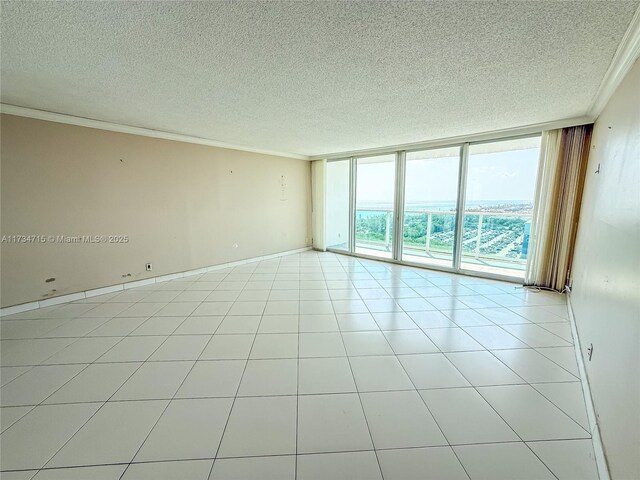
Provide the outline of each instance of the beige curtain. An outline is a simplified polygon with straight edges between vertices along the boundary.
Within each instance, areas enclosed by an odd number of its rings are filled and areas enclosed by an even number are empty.
[[[560,291],[564,290],[570,272],[590,145],[592,125],[579,126],[543,132],[540,161],[536,189],[536,196],[529,243],[529,252],[525,284],[554,289]]]

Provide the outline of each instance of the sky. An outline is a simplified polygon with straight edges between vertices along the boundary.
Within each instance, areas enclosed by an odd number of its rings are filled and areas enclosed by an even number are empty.
[[[536,183],[539,149],[516,150],[501,152],[475,154],[471,145],[467,181],[467,202],[494,200],[532,201]],[[458,160],[456,156],[421,160],[407,160],[405,202],[409,204],[449,201],[455,202],[457,196]],[[357,204],[374,203],[393,203],[395,168],[393,161],[384,163],[371,163],[359,165],[357,177]]]

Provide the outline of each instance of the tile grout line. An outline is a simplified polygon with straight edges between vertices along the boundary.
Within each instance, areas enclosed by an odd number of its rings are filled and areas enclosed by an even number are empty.
[[[532,387],[535,391],[541,395],[548,401],[561,411],[575,423],[579,426],[588,434],[590,439],[592,436],[592,434],[589,430],[584,428],[581,424],[562,408],[558,405],[557,405],[555,401],[536,388],[535,385],[539,385],[543,384],[548,385],[545,383],[533,383],[535,384],[528,383],[528,385]],[[555,384],[565,384],[563,383],[572,384],[577,384],[581,382],[556,382]],[[586,416],[586,410],[585,413]]]
[[[142,361],[140,365],[123,383],[111,396],[106,401],[102,402],[102,405],[82,424],[71,436],[57,451],[53,454],[45,464],[44,466],[46,466],[47,463],[61,451],[68,443],[91,419],[104,407],[107,403],[120,389],[131,377],[132,376],[146,363],[146,361]],[[50,358],[60,352],[64,350],[71,345],[75,343],[84,337],[78,337],[76,341],[76,342],[73,342],[65,347],[58,351],[53,353],[50,357],[47,357],[47,359]],[[168,335],[162,343],[152,352],[150,354],[147,358],[147,359],[151,357],[168,339],[170,335]],[[48,398],[56,392],[74,378],[76,377],[74,376],[74,377],[60,387],[54,392],[47,397]],[[78,375],[87,368],[93,363],[96,361],[93,362],[87,365],[87,366],[79,372],[78,373],[76,376]],[[91,308],[84,312],[85,313],[91,310],[102,304],[99,304],[92,308]],[[115,347],[115,345],[121,342],[117,342],[116,344],[109,349],[106,351],[108,351]],[[69,321],[73,320],[74,318],[78,318],[79,316],[75,317],[72,317]],[[184,323],[184,322],[190,315],[186,317],[181,324]],[[87,403],[99,403],[101,402],[84,402]],[[107,322],[112,319],[107,319],[103,324]],[[213,338],[213,335],[212,334],[209,340],[210,342],[212,338]],[[16,420],[11,426],[15,425],[17,422]],[[61,308],[61,306],[60,306],[53,310],[57,310],[59,308]],[[178,325],[174,330],[175,332],[175,330],[180,327]],[[126,307],[123,311],[129,308],[130,307]],[[101,325],[96,327],[96,329],[100,327],[102,324]],[[120,340],[122,341],[123,339],[127,337],[124,337]],[[106,352],[101,355],[102,356],[107,353]],[[167,404],[167,408],[170,402],[169,400],[169,403]],[[137,303],[135,302],[131,303],[133,304]],[[28,413],[34,409],[31,409]],[[158,419],[162,416],[162,413]],[[184,292],[185,290],[183,289],[182,291]],[[150,317],[146,319],[149,320],[147,319],[152,318]],[[43,403],[46,399],[46,397],[44,401],[43,399]],[[114,318],[118,318],[116,317],[111,317]],[[146,321],[142,323],[146,323]],[[118,362],[114,362],[112,363],[116,363]],[[95,330],[94,328],[92,331]],[[10,428],[9,426],[7,429]],[[141,323],[140,327],[142,325]],[[147,297],[142,297],[145,298]],[[202,303],[204,302],[199,302]],[[60,327],[55,327],[58,328]],[[203,350],[204,352],[204,347]],[[194,364],[195,366],[195,361]],[[183,381],[184,383],[184,378]],[[10,383],[12,382],[7,382]],[[165,409],[166,411],[166,406]],[[42,468],[41,466],[40,469]]]
[[[61,447],[57,449],[53,455],[49,458],[39,470],[44,468],[78,433],[82,428],[88,424],[109,401],[117,392],[121,388],[124,383],[105,401],[102,404],[70,437],[65,441]],[[145,364],[142,361],[141,364],[125,381],[125,383]],[[151,355],[161,347],[164,342],[163,342],[149,355]],[[100,403],[99,401],[94,403]]]
[[[207,478],[211,479],[215,465],[219,455],[220,449],[223,443],[225,434],[237,399],[248,364],[251,358],[251,353],[253,350],[260,326],[262,322],[263,315],[261,315],[253,340],[246,359],[245,364],[236,389],[236,392],[232,401],[226,421],[220,437],[217,448],[215,452],[213,461]],[[282,262],[278,258],[278,266]],[[266,308],[266,303],[263,312]]]
[[[416,393],[419,396],[422,403],[433,420],[438,429],[447,443],[447,445],[454,455],[458,461],[458,462],[469,479],[470,477],[464,465],[463,465],[454,449],[451,446],[450,442],[428,406],[416,386],[413,380],[409,375],[404,366],[398,357],[393,348],[384,334],[382,334],[389,347],[394,353],[394,357],[401,367],[403,371],[413,386]],[[434,344],[439,353],[442,354],[442,352],[438,346]],[[369,314],[373,316],[373,315],[369,310]],[[365,416],[366,419],[366,413]]]
[[[340,336],[347,360],[358,398],[361,409],[362,414],[366,424],[369,437],[376,460],[380,474],[382,480],[384,480],[384,475],[376,449],[376,448],[364,407],[361,396],[353,370],[351,363],[344,340],[343,334],[339,327]],[[332,300],[331,302],[332,308],[334,312],[334,316],[336,316],[335,308]]]
[[[216,265],[212,265],[195,269],[152,277],[144,279],[87,290],[42,300],[42,302],[54,299],[59,299],[70,296],[83,295],[81,299],[63,301],[61,300],[57,303],[34,308],[27,308],[18,312],[7,314],[2,311],[22,306],[37,304],[41,302],[40,300],[4,307],[0,309],[0,318],[18,315],[34,310],[54,307],[58,308],[69,304],[82,303],[81,301],[95,296],[108,295],[112,293],[122,293],[132,289],[146,287],[150,285],[162,284],[174,280],[179,280],[198,276],[200,277],[207,274],[264,262],[273,260],[292,255],[298,255],[308,251],[312,251],[312,247],[307,246],[292,250],[243,259]],[[86,296],[87,292],[92,292],[113,289],[103,294]],[[141,285],[137,285],[125,287],[125,285],[130,285],[141,282]]]
[[[78,433],[78,432],[88,424],[109,401],[122,387],[146,362],[147,361],[143,361],[140,365],[120,386],[107,400],[103,402],[101,406],[66,440],[63,444],[44,464],[40,469],[46,466]],[[147,359],[151,357],[157,350],[161,348],[164,343],[168,340],[169,336],[166,336],[165,340],[159,344],[157,348],[152,352],[150,354]],[[119,341],[116,345],[120,343]]]
[[[509,426],[509,427],[520,440],[538,459],[556,479],[558,478],[555,474],[551,469],[533,450],[528,444],[513,428],[502,416],[493,406],[490,402],[487,401],[480,391],[478,391],[477,387],[472,384],[462,371],[460,371],[456,365],[452,362],[450,362],[456,370],[460,373],[476,392],[494,411],[502,420],[505,424]],[[546,399],[572,421],[577,424],[577,423],[574,419],[561,409],[555,403],[548,399],[544,395],[542,396]],[[494,355],[491,351],[487,349],[494,357],[508,368],[508,369],[513,371],[511,368]],[[540,394],[529,382],[526,382],[526,385],[533,389],[536,392]],[[516,372],[512,372],[521,378]],[[529,346],[533,351],[534,347]],[[525,343],[522,339],[518,339],[524,343]],[[498,325],[498,326],[502,328],[502,325]],[[502,329],[509,333],[506,329]],[[575,383],[573,382],[565,382],[568,383]],[[480,313],[482,312],[477,312]],[[426,401],[425,404],[426,406]],[[434,419],[435,421],[435,416]],[[455,449],[454,452],[455,454]]]
[[[300,397],[299,390],[299,372],[300,354],[300,350],[299,352],[300,346],[300,336],[299,338],[300,332],[300,323],[299,325],[300,317],[301,313],[300,313],[302,305],[301,303],[302,301],[299,297],[298,304],[298,330],[297,334],[298,336],[298,353],[297,357],[298,369],[297,375],[298,377],[297,388],[297,392],[296,397],[298,402],[299,400],[299,395]],[[165,342],[167,340],[169,336],[174,336],[175,333],[175,329],[176,330],[185,322],[186,322],[189,317],[191,317],[193,312],[186,317],[185,318],[178,327],[176,327],[172,333],[165,338]],[[301,292],[301,284],[302,280],[300,274],[300,268],[298,268],[299,273],[298,278],[298,286],[299,284],[298,292]],[[216,332],[212,333],[214,334],[210,334],[210,336],[209,340],[203,349],[203,352],[206,347],[212,340],[213,339]],[[378,279],[374,279],[386,292],[387,289],[394,288],[390,286],[384,287],[382,287],[382,283],[378,282]],[[94,329],[94,330],[100,328],[101,325],[108,322],[114,318],[127,318],[125,317],[113,317],[109,319],[108,319],[102,324]],[[87,334],[88,336],[90,332],[85,335],[86,336],[80,337],[78,337],[76,341],[83,338],[100,338],[98,337],[87,337]],[[153,315],[152,317],[148,317],[143,323],[139,325],[136,329],[139,328],[146,323],[149,319],[154,317]],[[341,328],[338,325],[338,332],[340,333],[342,340],[343,338],[342,333],[343,333]],[[397,303],[398,298],[394,297],[393,296],[392,301],[395,303]],[[148,363],[152,363],[153,362],[147,359],[148,360],[143,361],[142,364]],[[574,382],[548,382],[551,383],[576,383]],[[254,342],[255,344],[255,340],[258,334],[258,331],[256,331],[256,332],[254,335]],[[263,315],[261,315],[261,319],[259,323],[259,326],[261,322],[263,317],[264,317],[264,309],[263,311]],[[481,312],[474,308],[471,308],[472,311],[478,311],[478,313],[482,313]],[[384,337],[385,331],[380,329],[376,331],[381,331]],[[394,354],[394,355],[398,360],[399,362],[399,354]],[[61,350],[65,350],[67,348],[75,342],[72,343],[72,344],[68,345]],[[225,315],[223,317],[222,315],[223,319],[233,315]],[[246,371],[246,366],[248,363],[249,359],[248,357],[245,365],[245,369]],[[134,304],[137,303],[145,303],[140,300],[138,302],[134,302]],[[344,358],[342,357],[325,357],[328,358]],[[190,290],[185,289],[181,291],[183,292],[183,293]],[[531,322],[529,323],[534,324],[537,326],[540,326],[535,323],[536,322]],[[87,365],[87,367],[92,364],[96,362],[94,361]],[[299,258],[298,261],[299,267],[301,266],[300,263],[301,263]],[[120,362],[105,362],[108,363],[122,363]],[[529,346],[529,349],[534,350],[536,349]],[[152,352],[150,356],[154,354],[157,349]],[[330,298],[330,300],[333,306],[333,299]],[[494,307],[497,308],[506,308],[502,306],[498,306],[500,307]],[[296,442],[296,455],[297,453],[297,440]],[[57,391],[64,386],[64,385],[60,387],[55,391]],[[270,290],[271,292],[273,289],[273,284]],[[353,287],[357,292],[357,289],[354,285]],[[237,298],[233,303],[239,301]],[[164,343],[164,342],[158,347],[159,349]],[[482,351],[490,351],[483,347],[485,349]],[[200,304],[204,303],[204,300],[199,303]],[[408,313],[403,309],[402,311],[405,313]],[[335,310],[334,311],[334,317],[336,317]],[[527,385],[531,386],[532,385],[527,382]],[[123,339],[129,336],[131,335],[126,335],[128,336],[123,337]],[[367,308],[366,302],[363,302]],[[162,417],[162,414],[161,414],[158,420]],[[497,326],[502,327],[500,326],[502,325],[496,324]],[[320,332],[311,332],[314,333],[322,333]],[[376,321],[374,317],[374,320],[377,324],[377,319]],[[351,357],[347,355],[347,359]],[[52,355],[55,355],[59,352],[57,352]],[[202,351],[199,357],[200,358],[202,354]],[[183,379],[183,383],[186,378],[186,377]],[[170,400],[169,399],[169,404],[172,400],[174,399]],[[244,286],[242,291],[247,291],[245,290],[244,290]],[[362,301],[362,299],[360,296],[360,301]],[[438,309],[436,309],[436,311],[441,311]],[[507,331],[507,333],[508,333],[512,335],[511,333]],[[344,346],[344,339],[343,341],[343,348]],[[296,438],[297,436],[297,429],[296,431]],[[221,327],[220,326],[219,324],[217,328]],[[395,277],[399,279],[401,277]],[[251,351],[253,348],[253,343],[252,346]],[[196,363],[198,360],[200,359],[196,359]],[[353,376],[353,370],[352,372],[352,378]],[[128,379],[123,382],[126,383],[126,382]],[[57,327],[52,330],[59,328]],[[93,402],[87,402],[90,403],[95,403]],[[326,277],[325,279],[325,284],[326,282]],[[551,332],[549,333],[553,334],[553,332]],[[115,346],[111,347],[112,348],[116,347]],[[159,360],[160,362],[164,360]],[[366,419],[366,414],[365,416],[365,421]],[[220,446],[218,446],[218,448],[219,450]],[[359,271],[357,270],[352,270],[355,271]],[[412,288],[410,287],[405,287],[408,288]],[[176,336],[181,336],[179,335],[175,335]],[[77,338],[75,337],[70,337],[73,338]],[[403,364],[400,361],[401,365]],[[553,440],[548,440],[551,441],[555,441]],[[343,270],[345,270],[344,268],[343,266]],[[245,285],[246,287],[246,283],[245,281]],[[425,297],[421,297],[419,298],[423,298]],[[462,328],[460,327],[458,326],[458,328]],[[244,372],[243,370],[243,374],[244,376]],[[417,387],[415,390],[417,391]],[[361,406],[362,408],[362,404],[361,402]],[[222,442],[222,438],[221,436],[221,440]],[[230,273],[226,274],[229,275]],[[487,320],[491,321],[490,319]],[[220,325],[222,322],[221,320]],[[84,371],[83,369],[81,372]],[[187,377],[189,374],[188,372]],[[390,271],[392,270],[390,269],[389,269]],[[384,283],[389,283],[387,282],[386,282]],[[328,287],[327,290],[329,290]],[[537,305],[536,305],[534,306],[539,306]],[[401,305],[400,308],[402,308]],[[486,308],[491,308],[489,307],[488,307]],[[369,313],[370,315],[372,314],[370,313]],[[77,317],[76,317],[74,318],[79,318]],[[529,320],[525,319],[526,320],[528,321]],[[505,329],[504,329],[502,330],[507,330]],[[188,334],[187,334],[185,335],[190,335]],[[56,338],[61,338],[59,337],[58,337]],[[545,358],[547,358],[546,355]],[[509,368],[508,365],[507,368]],[[545,382],[543,383],[548,383],[546,382]],[[180,388],[179,386],[178,390]],[[323,275],[324,277],[324,272]],[[386,340],[386,335],[385,338]],[[388,344],[388,339],[387,342]],[[111,349],[107,350],[108,351]],[[499,358],[498,360],[500,361]],[[195,361],[194,364],[195,366]],[[559,366],[562,368],[560,365]],[[70,381],[73,379],[69,380]],[[241,383],[242,379],[240,382]],[[107,400],[108,401],[111,399]],[[228,418],[227,421],[228,423]],[[297,420],[296,423],[297,425]],[[226,429],[226,424],[225,427]],[[297,454],[296,457],[297,459]],[[232,269],[231,271],[233,271]],[[401,279],[400,281],[402,281]],[[149,295],[151,295],[150,293]],[[426,301],[428,301],[427,299]],[[169,303],[171,303],[170,301]],[[542,307],[541,305],[540,307]],[[129,308],[128,306],[127,308]],[[71,318],[70,320],[72,320]],[[541,328],[543,328],[542,326]],[[420,330],[422,330],[421,328]],[[133,336],[132,334],[131,336]],[[561,338],[560,336],[559,338]],[[540,353],[539,351],[538,353]],[[323,358],[325,358],[324,356]],[[550,358],[549,360],[551,360]],[[212,361],[214,361],[213,359]],[[555,363],[554,361],[553,363]],[[41,365],[40,363],[39,365]],[[48,396],[47,398],[49,398]],[[553,403],[552,401],[551,403]],[[100,408],[102,408],[101,406]],[[100,410],[99,408],[98,410]],[[81,426],[80,428],[82,428]],[[132,463],[131,461],[130,463]],[[366,268],[365,269],[366,271]],[[517,313],[516,314],[517,316]],[[217,332],[217,329],[216,330]],[[455,365],[454,366],[455,368]],[[192,367],[193,369],[193,366]],[[404,369],[404,366],[403,367]],[[406,371],[405,372],[406,374]],[[240,387],[240,384],[239,385]],[[415,388],[415,385],[414,386]],[[174,396],[175,398],[175,395]],[[236,396],[237,398],[237,395]],[[104,407],[104,404],[103,405]],[[166,411],[166,408],[165,409]],[[97,414],[97,411],[96,412]],[[231,414],[231,411],[230,412]],[[86,426],[86,423],[85,424]],[[153,431],[153,428],[152,429]],[[224,433],[223,434],[224,436]],[[370,434],[371,436],[371,433]],[[144,442],[143,443],[144,445]],[[135,456],[134,457],[135,459]]]
[[[171,404],[176,398],[176,396],[186,380],[191,373],[215,334],[215,333],[222,323],[221,321],[216,328],[216,329],[202,349],[198,357],[193,363],[187,373],[183,378],[180,384],[176,389],[171,399],[167,400],[167,404],[141,443],[124,470],[120,477],[121,480],[126,473],[133,461],[140,451],[168,409]],[[174,329],[174,333],[190,316],[189,314],[182,323]],[[166,338],[168,339],[173,334],[171,334]],[[201,304],[205,302],[204,301],[199,303]],[[165,341],[159,348],[167,341]],[[116,391],[114,395],[118,392]],[[120,388],[122,388],[123,384]],[[222,436],[220,440],[222,440]]]
[[[496,409],[481,393],[476,386],[474,386],[464,374],[453,362],[450,362],[453,366],[465,379],[471,386],[474,390],[483,400],[498,416],[511,430],[519,439],[521,443],[525,445],[541,462],[547,469],[556,479],[558,478],[548,465],[545,464],[531,448],[521,436],[503,417]],[[528,382],[526,385],[533,389]]]
[[[94,337],[89,336],[89,334],[100,328],[107,323],[116,318],[136,318],[134,317],[118,317],[116,313],[116,316],[110,317],[86,317],[87,319],[92,318],[106,318],[106,320],[91,330],[81,337],[37,337],[26,340],[39,339],[52,339],[71,338],[75,338],[76,340],[72,342],[45,359],[37,365],[33,365],[32,368],[7,383],[8,384],[14,380],[27,373],[32,369],[39,366],[66,365],[64,364],[50,364],[44,363],[49,359],[62,352],[73,345],[86,338],[105,338],[100,336]],[[50,333],[60,328],[77,319],[84,319],[83,315],[103,304],[108,302],[99,303],[79,315],[74,316],[68,319],[69,320],[47,332]],[[122,337],[120,340],[110,347],[101,355],[92,362],[88,362],[87,367],[92,364],[97,362],[101,357],[114,348],[130,335],[129,334],[122,336],[113,336],[111,337],[107,336],[106,338],[111,338]],[[153,315],[147,318],[137,327],[130,333],[132,333],[146,323],[150,319],[155,315]],[[56,390],[50,396],[57,392],[61,388],[78,375],[84,371],[84,369]],[[64,303],[59,305],[55,310],[61,309],[66,305],[73,305],[77,303],[72,302],[68,304]],[[135,305],[137,303],[142,303],[142,299],[136,302],[131,302],[131,306]],[[122,295],[125,292],[121,292],[114,296]],[[126,307],[123,311],[126,310],[131,307]],[[139,318],[143,318],[146,316],[142,316]],[[154,291],[148,294],[151,295]],[[148,295],[142,298],[145,299]],[[130,303],[129,301],[124,303]]]
[[[97,326],[81,337],[37,337],[24,340],[41,339],[52,339],[71,338],[75,338],[76,340],[57,351],[38,364],[32,365],[24,365],[32,367],[28,371],[24,372],[6,384],[2,386],[3,388],[7,385],[34,368],[40,366],[71,365],[69,364],[50,364],[44,363],[49,359],[62,352],[76,343],[80,340],[88,338],[120,338],[120,340],[110,347],[92,362],[82,362],[81,364],[87,363],[87,366],[96,363],[102,364],[105,363],[125,363],[123,362],[98,362],[98,360],[112,350],[126,338],[141,336],[139,337],[161,336],[166,337],[165,340],[175,332],[192,314],[187,315],[181,324],[176,327],[173,332],[167,335],[132,335],[135,331],[143,326],[150,319],[155,317],[155,315],[150,316],[132,317],[118,317],[116,313],[116,316],[110,317],[86,317],[89,318],[106,318],[106,321]],[[146,318],[143,322],[126,335],[118,336],[115,335],[111,336],[90,336],[88,335],[116,318]],[[79,315],[71,318],[66,322],[52,329],[50,332],[54,331],[72,321],[78,319],[83,319],[82,315],[92,310],[105,303],[109,303],[110,298],[107,302],[98,303],[98,304]],[[151,290],[149,294],[145,296],[140,300],[136,302],[122,302],[125,303],[130,303],[133,305],[137,303],[145,303],[141,300],[158,291],[163,291],[161,290]],[[117,293],[114,298],[127,292],[126,291]],[[62,308],[66,305],[61,303],[56,309]],[[164,341],[158,346],[161,347]],[[58,389],[51,394],[53,394],[57,392]],[[182,290],[179,292],[183,292],[187,290]],[[115,304],[120,302],[111,302]],[[125,310],[126,310],[131,307],[126,307]],[[143,364],[146,360],[142,360]],[[79,363],[71,363],[75,365]],[[83,372],[82,371],[78,373],[78,375]],[[171,303],[170,301],[165,306]],[[205,301],[199,303],[199,305],[204,302]],[[74,377],[68,381],[73,380]],[[132,288],[128,290],[134,290]],[[63,384],[60,388],[64,386]],[[153,353],[155,353],[155,349]]]
[[[80,401],[76,401],[42,404],[26,404],[7,406],[1,408],[34,408],[39,406],[70,405],[80,405],[88,403],[115,403],[171,400],[167,397],[159,397],[155,398],[119,399]],[[422,391],[453,390],[468,389],[473,385],[464,385],[466,386],[444,387],[416,388],[399,388],[387,390],[365,390],[361,393],[410,392],[415,390]],[[240,395],[239,398],[252,398],[263,397],[267,398],[292,396],[294,394],[276,394]],[[179,397],[175,400],[196,399],[211,399],[222,398],[227,399],[235,397],[231,395],[217,396]],[[525,386],[530,384],[522,383],[511,383],[509,384],[497,384],[479,385],[478,388],[506,387],[507,386]],[[345,393],[357,393],[355,392],[329,392],[307,393],[300,394],[300,396],[307,397],[330,395]],[[347,359],[347,356],[339,357],[306,357],[302,359],[306,360]],[[251,360],[257,362],[275,360],[294,360],[290,357],[284,358],[255,359]],[[183,363],[194,362],[194,360],[182,360],[178,361],[163,361],[163,363]],[[556,385],[561,384],[575,384],[579,382],[553,382],[548,384]],[[379,357],[378,355],[368,355],[366,356],[358,356],[354,358]],[[225,362],[232,361],[243,361],[236,359],[224,359]],[[437,355],[437,353],[429,354],[409,354],[412,355]],[[199,362],[209,362],[209,360],[199,360]],[[385,357],[393,357],[393,355],[385,355]],[[549,403],[554,403],[550,399]],[[531,440],[534,441],[543,441],[541,440]]]
[[[114,462],[112,463],[102,463],[57,467],[51,467],[39,469],[35,468],[17,469],[2,470],[1,473],[10,472],[37,472],[41,470],[45,471],[88,468],[95,467],[120,465],[123,466],[130,464],[127,462]],[[490,445],[519,444],[522,443],[550,443],[562,441],[582,441],[587,439],[581,438],[573,438],[564,440],[537,440],[526,442],[522,442],[517,440],[509,441],[500,441],[453,444],[449,446],[456,447]],[[182,462],[213,460],[217,457],[191,457],[180,459],[168,459],[131,462],[131,465],[163,463]],[[433,446],[416,446],[388,447],[376,449],[380,451],[416,450],[423,449],[439,449],[450,445],[435,445]],[[264,455],[252,455],[225,457],[223,459],[247,459],[281,457],[292,457],[294,454],[268,454]],[[374,453],[373,449],[369,450],[339,450],[327,452],[311,453],[301,453],[300,456],[310,456],[345,453],[356,453],[369,452]]]
[[[299,298],[298,303],[297,326],[297,338],[296,381],[296,412],[295,425],[296,425],[295,440],[294,475],[294,480],[297,480],[298,476],[298,443],[299,421],[300,397],[299,391],[300,373],[300,326],[301,304],[301,293],[300,295],[301,279],[298,282],[298,296]]]
[[[98,358],[93,361],[88,363],[70,364],[39,364],[34,366],[30,369],[9,382],[1,387],[3,388],[18,378],[27,373],[35,368],[40,367],[45,367],[52,366],[52,367],[64,365],[86,365],[83,369],[60,386],[37,404],[33,405],[26,405],[32,407],[25,415],[29,413],[34,409],[40,406],[57,405],[71,404],[69,403],[52,403],[48,404],[44,402],[54,395],[72,381],[80,375],[91,366],[97,363]],[[124,381],[112,396],[115,395],[120,388],[145,364],[144,360]],[[73,342],[56,353],[55,353],[50,357],[47,358],[47,360],[52,357],[63,351],[67,348],[76,343],[77,342]],[[103,355],[123,341],[127,337],[123,337],[119,342],[117,342],[104,353]],[[98,400],[93,402],[89,401],[87,402],[73,402],[74,404],[79,403],[99,403],[102,401]],[[9,428],[17,423],[17,419],[12,425],[3,430],[2,433]],[[94,415],[103,407],[101,406],[95,411]],[[12,406],[2,406],[2,408],[9,408]],[[86,337],[78,337],[78,341],[80,340]],[[165,342],[163,342],[157,347],[159,348]],[[93,416],[93,415],[86,421],[88,422]],[[16,405],[16,407],[23,406],[25,405]],[[51,460],[54,457],[51,457],[47,462]],[[87,422],[80,427],[81,429]],[[71,437],[75,436],[76,431]],[[105,405],[108,400],[107,400],[104,401]],[[137,362],[130,362],[133,363],[139,363]]]
[[[503,421],[506,425],[508,425],[510,429],[519,437],[522,444],[523,442],[527,447],[545,466],[552,474],[553,476],[557,478],[555,474],[551,470],[538,456],[531,448],[520,436],[517,432],[515,432],[509,423],[505,421],[502,417],[489,402],[488,403],[481,394],[472,383],[468,381],[468,380],[464,374],[458,369],[456,365],[451,362],[454,367],[467,381],[471,386],[485,401],[495,412]],[[563,412],[561,413],[563,413],[575,423],[577,423],[573,418],[568,415],[556,405],[555,404],[554,402],[549,402],[552,403],[557,408]],[[413,383],[413,381],[404,367],[404,366],[401,361],[400,363],[407,376],[412,383]],[[426,402],[422,399],[424,404],[425,404],[426,408],[430,411],[429,407],[426,404]],[[538,391],[527,382],[527,385],[531,387],[535,391],[537,392]],[[432,417],[436,423],[437,425],[437,422],[434,416],[432,414]],[[441,353],[445,353],[441,351],[437,345],[435,347],[439,349]],[[457,453],[452,449],[454,453],[456,456],[457,458]],[[475,308],[471,308],[471,310],[476,311],[476,309]],[[505,330],[507,329],[502,329],[504,330],[508,333],[510,334],[511,333]],[[370,313],[373,317],[373,313],[371,312]],[[534,348],[529,346],[529,348],[533,349]],[[462,465],[462,462],[460,462],[463,467],[464,469],[464,465]],[[500,327],[502,326],[500,325],[499,325],[495,324]],[[575,383],[573,382],[566,382],[569,383]],[[416,386],[416,391],[418,391],[418,390]],[[498,359],[496,360],[500,361],[500,359]],[[444,436],[444,432],[440,431],[443,433]],[[407,313],[406,311],[403,313]],[[482,346],[486,349],[486,347]],[[508,366],[506,367],[510,369]],[[518,377],[520,376],[516,374]],[[491,321],[490,319],[487,320]],[[423,397],[420,395],[421,398]],[[366,306],[366,301],[365,304]],[[446,354],[445,357],[446,359]],[[415,383],[414,386],[415,388]],[[446,435],[445,438],[446,440]],[[460,461],[459,458],[458,460]],[[466,473],[466,468],[465,471]],[[479,311],[478,313],[480,313]],[[493,321],[492,323],[494,323]],[[524,341],[523,343],[525,343]],[[399,361],[399,359],[397,360]],[[503,363],[502,361],[501,363]],[[375,321],[375,318],[374,319]],[[377,321],[376,322],[377,324]],[[386,336],[385,337],[386,339]],[[397,354],[396,355],[397,357]],[[495,358],[495,355],[494,356]]]

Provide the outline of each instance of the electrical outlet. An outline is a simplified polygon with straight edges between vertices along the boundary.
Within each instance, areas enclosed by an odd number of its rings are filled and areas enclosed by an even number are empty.
[[[152,263],[146,263],[145,267],[146,271],[152,271]]]

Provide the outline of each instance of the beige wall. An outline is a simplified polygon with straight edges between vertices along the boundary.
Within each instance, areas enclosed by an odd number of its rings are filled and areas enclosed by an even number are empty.
[[[640,478],[640,223],[640,60],[635,65],[613,96],[595,124],[579,226],[573,270],[573,289],[571,299],[595,408],[611,475],[615,479]],[[594,347],[592,362],[586,358],[586,349],[592,342]],[[599,163],[601,173],[596,172]]]
[[[310,162],[299,160],[118,133],[12,116],[1,115],[1,235],[129,235],[129,244],[1,244],[1,305],[5,306],[242,259],[304,247],[310,243]],[[153,262],[153,272],[145,272],[145,262]]]

